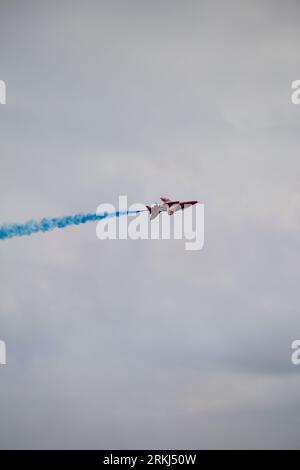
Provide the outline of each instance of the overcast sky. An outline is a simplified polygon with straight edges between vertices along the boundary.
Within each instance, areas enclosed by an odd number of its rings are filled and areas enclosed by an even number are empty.
[[[291,364],[291,341],[300,338],[299,274],[300,183],[300,107],[291,104],[291,81],[300,79],[299,28],[299,1],[202,1],[198,0],[60,1],[2,0],[0,10],[0,78],[7,83],[7,104],[0,106],[0,222],[20,222],[35,218],[94,211],[101,202],[116,204],[120,195],[127,194],[130,202],[153,202],[161,196],[202,200],[205,204],[205,246],[200,252],[185,251],[183,241],[99,241],[94,223],[0,242],[0,339],[7,343],[7,365],[0,368],[0,448],[300,448],[300,368]]]

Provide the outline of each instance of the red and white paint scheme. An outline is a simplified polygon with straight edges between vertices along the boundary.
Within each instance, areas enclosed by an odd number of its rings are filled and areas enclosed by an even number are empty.
[[[167,211],[169,216],[175,214],[173,213],[179,210],[183,210],[193,205],[198,203],[198,201],[185,201],[171,200],[164,197],[160,197],[161,202],[160,204],[156,203],[152,205],[151,206],[147,205],[146,206],[150,214],[150,220],[152,220],[159,215],[160,211],[161,212]]]

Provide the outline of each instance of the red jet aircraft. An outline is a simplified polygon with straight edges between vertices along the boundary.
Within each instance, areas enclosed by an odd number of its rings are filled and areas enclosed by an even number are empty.
[[[164,197],[160,197],[161,202],[160,204],[156,203],[150,206],[146,205],[150,215],[150,220],[152,220],[159,215],[160,211],[161,212],[167,211],[169,215],[173,215],[174,213],[175,212],[179,210],[183,210],[193,205],[198,203],[198,201],[185,201],[171,200]]]

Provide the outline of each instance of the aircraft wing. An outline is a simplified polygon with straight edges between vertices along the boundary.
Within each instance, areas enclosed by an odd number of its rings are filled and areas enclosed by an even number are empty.
[[[167,198],[163,197],[160,197],[160,198],[163,203],[167,203],[171,202],[171,200]]]
[[[169,208],[168,213],[169,215],[173,215],[174,213],[175,212],[180,209],[181,209],[181,205],[179,204],[175,204],[173,205]]]

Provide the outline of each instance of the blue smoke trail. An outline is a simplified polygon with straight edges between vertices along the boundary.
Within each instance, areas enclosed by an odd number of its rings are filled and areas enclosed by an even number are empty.
[[[100,220],[110,217],[119,217],[123,215],[136,214],[145,211],[141,210],[135,211],[118,211],[111,213],[95,214],[97,213],[78,214],[71,216],[66,216],[54,218],[44,218],[38,221],[34,220],[31,220],[23,224],[8,224],[0,225],[0,240],[2,240],[18,236],[30,235],[39,232],[46,232],[58,228],[64,228],[68,226],[82,224],[89,222]]]

